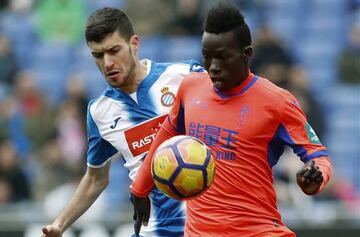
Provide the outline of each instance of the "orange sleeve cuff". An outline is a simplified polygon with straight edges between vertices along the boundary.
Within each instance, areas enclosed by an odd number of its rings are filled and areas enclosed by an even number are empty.
[[[143,197],[147,197],[151,190],[154,186],[154,182],[151,174],[151,170],[152,158],[157,148],[161,143],[170,138],[176,134],[175,130],[171,129],[171,126],[165,126],[163,124],[157,134],[153,142],[137,175],[135,179],[131,185],[131,191],[135,196],[145,198]],[[167,123],[167,119],[166,119],[164,123]]]
[[[319,168],[322,173],[324,179],[322,184],[317,192],[318,193],[322,191],[323,190],[330,179],[332,175],[332,165],[330,159],[326,156],[321,156],[323,157],[314,158],[315,163]]]

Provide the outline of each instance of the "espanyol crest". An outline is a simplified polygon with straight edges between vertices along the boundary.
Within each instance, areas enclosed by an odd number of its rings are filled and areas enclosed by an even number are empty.
[[[170,92],[168,87],[165,87],[161,89],[162,96],[161,97],[161,104],[166,107],[169,107],[173,105],[175,100],[175,94],[171,92]]]

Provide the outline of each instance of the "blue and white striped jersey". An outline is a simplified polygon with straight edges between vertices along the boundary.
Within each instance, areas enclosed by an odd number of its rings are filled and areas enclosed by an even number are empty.
[[[173,103],[179,86],[184,76],[192,72],[203,71],[203,68],[194,60],[190,60],[174,63],[156,63],[149,60],[144,60],[148,69],[148,73],[146,77],[140,84],[136,92],[130,95],[119,90],[109,86],[97,99],[90,101],[88,108],[87,120],[88,138],[88,143],[87,162],[88,166],[95,168],[104,166],[114,156],[121,155],[124,160],[124,165],[129,171],[129,176],[132,181],[134,179],[151,144],[161,123],[163,122]],[[160,191],[155,188],[150,195],[152,203],[151,210],[152,212],[148,227],[142,227],[141,236],[183,236],[183,228],[185,215],[183,203],[166,197]]]

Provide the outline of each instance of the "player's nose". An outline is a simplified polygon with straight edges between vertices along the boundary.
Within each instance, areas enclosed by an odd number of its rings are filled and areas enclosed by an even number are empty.
[[[209,67],[210,74],[215,76],[220,74],[221,70],[221,69],[218,64],[214,63],[211,63],[210,68]]]
[[[113,67],[114,63],[113,59],[112,59],[111,55],[109,55],[105,54],[104,57],[104,65],[105,69],[111,69]]]

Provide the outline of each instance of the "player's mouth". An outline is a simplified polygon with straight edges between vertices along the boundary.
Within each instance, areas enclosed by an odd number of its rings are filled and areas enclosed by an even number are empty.
[[[224,84],[225,83],[225,79],[222,77],[211,77],[211,80],[213,84],[216,88],[221,88]]]
[[[121,73],[121,72],[117,70],[114,70],[106,73],[106,77],[108,77],[110,79],[115,80]]]

